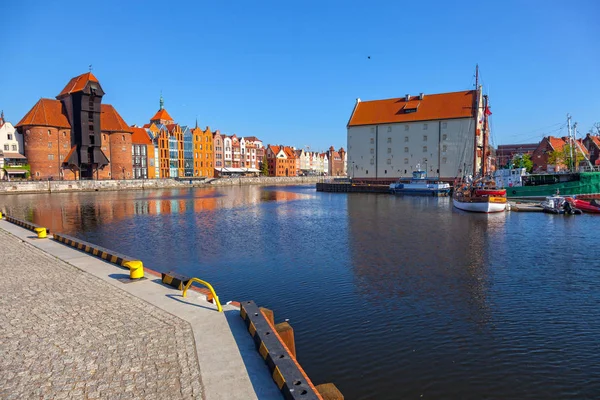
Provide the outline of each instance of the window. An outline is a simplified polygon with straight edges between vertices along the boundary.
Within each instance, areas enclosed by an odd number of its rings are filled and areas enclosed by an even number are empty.
[[[409,147],[405,147],[404,150],[405,153],[408,153],[409,151]]]
[[[13,134],[7,134],[7,139],[9,140],[13,140],[12,135]]]
[[[393,127],[389,126],[388,125],[387,132],[392,132],[392,128]]]
[[[52,142],[48,142],[48,148],[52,148]]]
[[[9,145],[7,144],[4,145],[4,150],[7,151],[9,151]]]
[[[407,136],[405,136],[405,142],[409,142],[409,137]]]
[[[442,136],[442,140],[447,140],[447,134],[443,134]]]
[[[447,145],[443,145],[442,147],[442,151],[445,152],[447,151]]]
[[[12,144],[14,145],[12,145],[12,150],[15,151],[17,151],[17,145]]]
[[[442,125],[442,129],[446,129],[447,127],[447,122],[443,122]]]
[[[64,155],[60,155],[60,160],[64,160]]]
[[[407,158],[404,159],[404,164],[408,164],[409,163],[409,159]]]
[[[63,137],[66,137],[66,131],[63,131]]]
[[[392,138],[390,137],[387,138],[387,143],[392,143]]]
[[[122,141],[125,141],[125,135],[122,135]]]
[[[48,160],[54,160],[54,155],[52,154],[48,154]]]
[[[388,154],[390,154],[392,151],[392,149],[390,148],[387,149]]]
[[[370,138],[370,144],[374,144],[374,138]]]
[[[387,164],[390,165],[391,165],[391,159],[387,159]]]
[[[409,125],[405,125],[405,131],[409,131]]]
[[[442,163],[445,164],[447,163],[447,158],[445,157],[442,158]]]
[[[370,162],[371,165],[374,165],[374,159],[371,159]]]
[[[427,152],[427,146],[423,146],[423,152]]]
[[[376,153],[375,152],[375,151],[372,147],[370,150],[371,155],[372,154]]]
[[[51,135],[51,130],[46,131],[48,132],[48,135]]]
[[[423,141],[427,141],[428,139],[427,140],[427,135],[424,135],[423,137]]]
[[[427,130],[428,128],[428,124],[423,124],[423,130]]]

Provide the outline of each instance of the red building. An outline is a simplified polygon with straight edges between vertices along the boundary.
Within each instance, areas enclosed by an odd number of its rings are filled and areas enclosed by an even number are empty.
[[[89,72],[71,79],[55,99],[41,98],[16,126],[24,140],[24,153],[30,163],[32,179],[126,179],[132,177],[132,159],[131,130],[112,105],[101,104],[104,93],[99,81]]]
[[[514,156],[518,154],[527,155],[531,156],[536,149],[540,143],[534,143],[530,144],[515,144],[499,145],[496,152],[496,164],[500,169],[508,165],[514,157]]]
[[[283,146],[279,146],[267,145],[266,156],[268,166],[269,176],[283,177],[297,176],[296,167],[296,156],[294,151],[291,147]]]

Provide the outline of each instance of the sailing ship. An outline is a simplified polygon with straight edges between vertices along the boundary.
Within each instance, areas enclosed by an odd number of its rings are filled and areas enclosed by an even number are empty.
[[[488,100],[488,96],[483,96],[484,101],[483,124],[483,138],[481,170],[478,178],[470,179],[464,177],[460,180],[455,181],[453,196],[453,206],[461,210],[473,212],[488,213],[501,212],[506,210],[507,201],[505,189],[497,187],[496,183],[493,178],[486,176],[487,153],[487,140],[488,118],[491,113],[489,109]],[[476,67],[476,101],[475,99],[476,121],[478,116],[479,104],[478,67]],[[476,122],[474,133],[474,159],[476,160],[478,151],[477,138],[477,124]],[[473,167],[473,176],[478,175],[477,164],[474,160]]]

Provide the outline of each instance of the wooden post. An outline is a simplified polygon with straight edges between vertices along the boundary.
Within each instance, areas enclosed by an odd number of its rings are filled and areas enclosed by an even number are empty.
[[[283,322],[275,325],[275,327],[277,332],[286,346],[287,346],[292,356],[296,359],[296,351],[295,346],[294,333],[293,329],[288,322]]]
[[[274,320],[274,312],[271,310],[263,307],[259,307],[259,309],[263,314],[266,319],[273,325],[275,325]]]
[[[344,396],[342,394],[333,383],[326,383],[322,384],[315,386],[315,387],[319,394],[322,396],[323,400],[344,400]]]

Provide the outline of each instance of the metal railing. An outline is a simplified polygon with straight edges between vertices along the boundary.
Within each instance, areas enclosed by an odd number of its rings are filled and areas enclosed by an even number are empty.
[[[213,287],[208,282],[201,280],[197,278],[191,278],[184,287],[182,296],[186,298],[187,290],[189,289],[193,282],[196,282],[205,286],[209,289],[213,297],[214,301],[217,306],[218,312],[223,312],[219,299]]]

